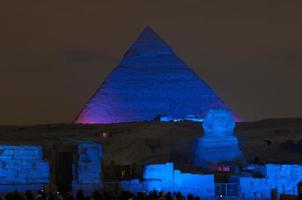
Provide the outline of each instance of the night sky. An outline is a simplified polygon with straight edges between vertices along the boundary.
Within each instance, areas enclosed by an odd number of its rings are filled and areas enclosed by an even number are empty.
[[[211,86],[221,98],[225,100],[243,120],[257,120],[265,118],[294,117],[302,117],[302,1],[271,0],[267,1],[201,1],[140,0],[132,1],[108,0],[24,1],[17,1],[12,0],[0,2],[0,87],[1,91],[0,108],[0,124],[27,124],[71,122],[101,83],[118,63],[122,56],[146,25],[151,26],[195,72]]]

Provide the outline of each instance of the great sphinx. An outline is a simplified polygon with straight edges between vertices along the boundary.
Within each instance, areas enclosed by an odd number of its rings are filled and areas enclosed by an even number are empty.
[[[234,129],[236,124],[233,116],[231,112],[225,109],[218,108],[216,109],[210,109],[207,114],[202,124],[204,135],[198,139],[197,144],[194,150],[195,151],[194,164],[205,167],[211,163],[219,164],[220,163],[231,163],[242,156],[241,152],[238,145],[238,140],[234,133]]]

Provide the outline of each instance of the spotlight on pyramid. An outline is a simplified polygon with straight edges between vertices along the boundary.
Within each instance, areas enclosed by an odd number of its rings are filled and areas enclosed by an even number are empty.
[[[150,121],[159,116],[168,116],[173,119],[184,119],[190,117],[202,119],[210,108],[218,107],[230,110],[226,104],[215,94],[213,90],[176,55],[170,46],[156,34],[150,27],[146,27],[124,55],[117,67],[110,74],[83,108],[76,118],[75,123],[90,124],[104,124],[126,122]]]

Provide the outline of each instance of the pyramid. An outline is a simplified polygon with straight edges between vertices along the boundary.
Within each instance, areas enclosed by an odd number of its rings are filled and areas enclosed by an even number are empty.
[[[117,67],[113,70],[100,87],[83,108],[76,118],[75,123],[90,124],[102,124],[126,122],[147,121],[152,120],[158,116],[170,116],[174,118],[184,118],[188,116],[201,117],[205,116],[209,109],[215,107],[221,107],[229,110],[228,106],[218,97],[210,87],[179,58],[174,52],[150,27],[146,27],[124,55]]]

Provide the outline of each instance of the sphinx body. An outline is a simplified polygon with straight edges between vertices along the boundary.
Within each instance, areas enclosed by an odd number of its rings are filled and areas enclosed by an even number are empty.
[[[234,135],[235,121],[232,115],[232,113],[224,109],[218,108],[220,109],[210,109],[206,116],[202,125],[204,132],[204,136],[199,138],[195,150],[194,164],[201,166],[206,166],[212,163],[218,164],[221,163],[230,163],[242,156],[241,152],[238,145],[238,138]]]

